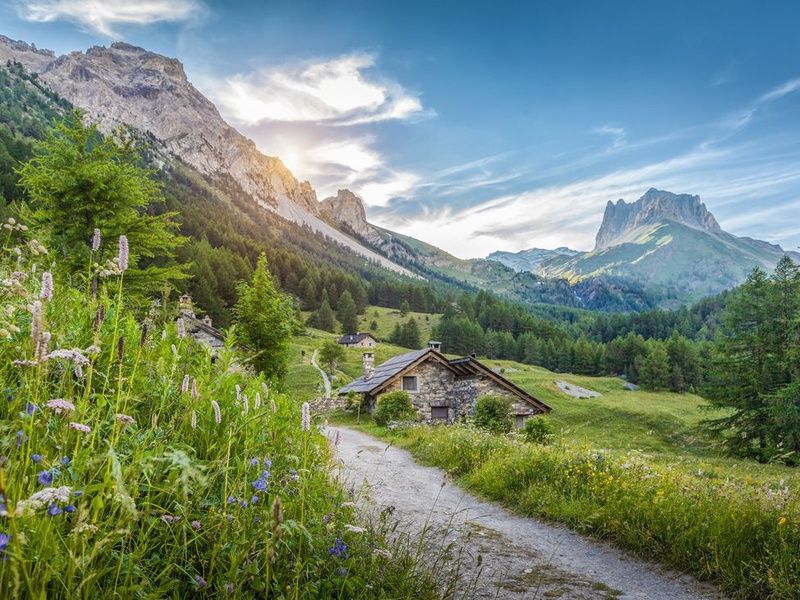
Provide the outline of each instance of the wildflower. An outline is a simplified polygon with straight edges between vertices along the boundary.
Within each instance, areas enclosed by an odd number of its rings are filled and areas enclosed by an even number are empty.
[[[301,418],[302,428],[305,432],[310,430],[310,406],[308,402],[304,402],[302,406],[301,413]]]
[[[254,400],[254,408],[255,410],[259,410],[261,405],[261,397],[260,393],[256,392]]]
[[[63,466],[69,466],[69,465],[71,461],[69,457],[65,456],[61,458],[61,461],[60,461]]]
[[[165,514],[160,517],[160,519],[165,522],[165,523],[172,524],[179,522],[181,517],[179,516],[174,516],[169,514]]]
[[[192,429],[196,429],[197,425],[197,416],[196,411],[192,410],[190,424]]]
[[[208,585],[206,581],[202,576],[198,575],[196,577],[196,582],[199,588],[204,588]]]
[[[52,503],[48,505],[47,512],[51,517],[56,516],[62,513],[62,509],[56,504]]]
[[[179,354],[177,349],[175,345],[173,344],[171,344],[171,350],[175,358],[177,359],[179,358]]]
[[[54,411],[56,414],[67,413],[71,412],[75,410],[74,404],[66,400],[57,398],[49,400],[45,405],[48,408]]]
[[[241,400],[241,388],[239,384],[237,384],[235,385],[236,397],[237,401],[240,400]]]
[[[197,399],[199,395],[198,391],[198,387],[196,378],[192,378],[191,389],[191,395],[193,400]]]
[[[374,555],[390,560],[392,559],[392,554],[389,550],[382,548],[376,548],[373,552]]]
[[[251,505],[255,505],[258,502],[259,498],[257,495],[253,495],[250,501]]]
[[[272,466],[272,462],[271,459],[267,458],[264,462],[265,469],[269,470]]]
[[[363,533],[367,530],[364,528],[348,524],[344,526],[347,531],[354,533]]]
[[[243,498],[240,502],[241,507],[243,508],[247,508],[248,504],[249,503],[245,500]]]
[[[91,245],[92,252],[96,252],[99,250],[101,242],[101,233],[99,229],[95,227],[93,234]]]
[[[42,455],[40,454],[35,453],[31,455],[31,459],[34,464],[40,464],[43,459]]]
[[[65,504],[69,503],[71,491],[70,487],[64,486],[56,488],[52,487],[48,487],[34,493],[28,498],[17,503],[16,512],[17,516],[23,516],[31,513],[51,504]]]
[[[243,415],[247,415],[249,411],[249,404],[248,399],[246,395],[242,395],[242,406],[243,404],[242,413]]]
[[[40,294],[40,298],[43,300],[48,300],[52,299],[53,293],[53,280],[52,273],[48,271],[44,271],[42,275],[42,282]]]
[[[116,413],[116,420],[121,423],[125,425],[130,425],[135,423],[135,419],[128,415],[120,413]]]
[[[781,526],[785,525],[787,521],[787,519],[785,516],[781,516],[778,520],[778,525]]]
[[[7,558],[5,554],[9,544],[12,538],[12,535],[4,533],[0,533],[0,559],[5,559]]]
[[[221,410],[219,404],[214,400],[212,400],[211,403],[214,411],[215,421],[218,424],[222,423],[221,422]]]
[[[89,359],[77,348],[71,349],[60,349],[52,352],[47,355],[47,359],[64,359],[72,361],[76,365],[88,366],[90,363]]]
[[[44,486],[48,486],[53,483],[54,478],[54,474],[52,470],[46,470],[38,473],[37,478],[38,483]]]
[[[17,432],[16,437],[16,445],[19,449],[22,445],[28,438],[28,436],[24,434],[25,433],[21,430]]]
[[[41,333],[35,345],[34,356],[35,360],[39,362],[46,362],[49,357],[49,347],[51,339],[51,335],[50,332],[45,331]]]
[[[64,512],[67,513],[71,513],[75,512],[76,508],[73,504],[70,504],[64,507]]]
[[[121,235],[119,238],[119,250],[118,257],[119,269],[121,273],[128,269],[129,248],[127,236]]]
[[[264,470],[261,475],[252,485],[254,489],[260,492],[266,492],[268,488],[268,484],[267,480],[271,474],[268,470]]]
[[[274,415],[277,411],[277,407],[274,399],[271,398],[271,406],[272,412]]]
[[[185,322],[184,322],[183,318],[177,318],[176,321],[177,334],[180,340],[181,339],[185,338],[186,334]]]
[[[34,414],[35,412],[39,411],[39,407],[35,404],[27,401],[26,406],[26,413],[30,416]]]
[[[232,495],[228,497],[227,501],[230,505],[231,504],[236,502],[236,498]]]
[[[201,522],[197,520],[193,520],[191,523],[191,527],[195,530],[200,530],[202,526]]]
[[[75,422],[70,422],[69,425],[70,428],[83,433],[91,433],[91,427],[84,424],[79,423]]]
[[[299,480],[299,476],[298,472],[294,469],[293,468],[290,472],[290,477],[293,481],[297,481]]]
[[[258,467],[260,461],[258,460],[260,459],[253,457],[250,461],[250,466],[254,467]]]
[[[328,550],[329,555],[338,558],[348,558],[348,547],[344,542],[342,538],[336,538],[334,545]]]
[[[39,338],[43,329],[43,321],[42,304],[40,300],[35,300],[29,307],[29,311],[31,314],[31,339],[36,342]]]
[[[345,567],[341,567],[338,571],[339,575],[343,577],[344,577],[347,575],[348,571]]]
[[[74,368],[74,374],[77,379],[81,379],[83,376],[83,369],[81,365],[80,364],[76,364]]]
[[[189,386],[190,378],[188,374],[185,374],[182,381],[181,388],[181,393],[186,394],[189,388]]]

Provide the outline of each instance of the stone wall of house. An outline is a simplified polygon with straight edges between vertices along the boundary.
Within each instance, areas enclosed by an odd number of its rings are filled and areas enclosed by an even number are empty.
[[[516,415],[531,415],[537,412],[535,408],[524,402],[489,378],[478,376],[458,378],[450,371],[435,361],[428,360],[405,374],[418,376],[418,392],[409,392],[413,404],[418,413],[418,418],[423,421],[432,421],[431,407],[444,407],[448,409],[447,421],[451,423],[472,416],[478,398],[487,394],[498,395],[508,399],[512,405],[512,412]],[[402,381],[399,377],[379,395],[377,401],[383,394],[402,389]],[[517,421],[524,422],[524,418]]]
[[[309,402],[312,412],[317,413],[324,413],[336,410],[342,410],[347,408],[347,402],[348,400],[346,396],[338,396],[334,395],[330,398],[321,397],[313,399]]]

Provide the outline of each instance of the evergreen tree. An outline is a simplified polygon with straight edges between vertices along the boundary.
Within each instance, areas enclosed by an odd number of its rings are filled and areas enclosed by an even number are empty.
[[[419,328],[416,319],[412,317],[408,319],[402,330],[402,346],[409,348],[419,348],[421,344]]]
[[[335,315],[331,307],[328,299],[327,292],[323,289],[322,298],[319,307],[311,316],[308,323],[313,327],[329,332],[333,332],[336,330],[337,326]]]
[[[64,257],[59,262],[63,276],[85,275],[91,259],[101,265],[118,254],[117,239],[124,234],[129,242],[128,270],[124,273],[124,282],[129,291],[138,292],[139,300],[185,277],[184,270],[173,261],[176,249],[186,240],[177,234],[178,225],[174,219],[177,213],[150,214],[149,210],[154,203],[163,202],[160,188],[149,171],[140,166],[141,155],[133,140],[118,133],[112,136],[102,136],[95,125],[84,126],[79,113],[75,112],[53,129],[44,140],[35,145],[33,158],[20,168],[20,184],[28,194],[33,208],[29,223],[42,231],[48,246]],[[99,252],[91,254],[90,243],[96,227],[104,237]]]
[[[356,333],[358,329],[358,318],[356,305],[349,290],[345,290],[339,298],[337,309],[337,318],[341,324],[343,333],[348,334]]]
[[[319,357],[322,364],[326,366],[329,374],[333,375],[335,373],[338,363],[344,360],[345,356],[345,352],[343,347],[333,340],[326,340],[319,353]]]
[[[251,283],[240,283],[239,288],[239,298],[234,308],[238,334],[245,345],[255,352],[251,359],[253,366],[271,379],[280,379],[285,375],[289,354],[289,343],[296,326],[292,304],[289,297],[277,289],[268,267],[266,256],[261,254]]]
[[[406,316],[411,309],[410,306],[409,302],[407,300],[403,300],[400,306],[400,312],[401,316]]]
[[[669,357],[662,343],[655,343],[649,353],[643,358],[639,359],[638,372],[638,381],[645,388],[651,390],[662,390],[670,388],[671,376]]]

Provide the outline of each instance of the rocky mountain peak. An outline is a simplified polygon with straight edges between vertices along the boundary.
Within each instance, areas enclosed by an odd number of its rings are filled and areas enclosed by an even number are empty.
[[[373,228],[367,221],[363,201],[351,191],[347,189],[340,189],[335,196],[331,196],[321,201],[320,206],[321,214],[338,225],[363,238],[370,238]]]
[[[709,212],[699,196],[686,194],[675,194],[667,191],[651,188],[643,196],[633,203],[628,203],[620,198],[616,203],[609,201],[606,206],[603,221],[597,235],[595,251],[602,250],[623,242],[628,234],[640,227],[672,221],[696,229],[716,234],[723,232],[713,215]]]

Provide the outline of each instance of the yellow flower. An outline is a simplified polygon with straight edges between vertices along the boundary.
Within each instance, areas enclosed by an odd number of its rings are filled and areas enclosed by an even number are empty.
[[[778,525],[781,526],[785,525],[785,524],[787,520],[785,516],[781,516],[778,520]]]

